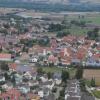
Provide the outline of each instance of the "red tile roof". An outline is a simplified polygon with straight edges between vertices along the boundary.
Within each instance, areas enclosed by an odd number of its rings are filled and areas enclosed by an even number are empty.
[[[72,43],[76,38],[76,36],[69,35],[64,37],[63,38],[63,42],[65,42]]]
[[[6,92],[0,94],[0,98],[3,99],[7,99],[9,97],[10,100],[16,100],[14,99],[19,100],[20,95],[21,95],[19,91],[17,89],[13,88],[14,89],[11,89]]]
[[[11,63],[10,65],[9,63],[9,68],[12,69],[16,70],[17,65],[15,63]]]
[[[57,60],[57,58],[52,55],[51,54],[48,58],[48,61],[51,62],[56,62]]]
[[[0,53],[0,59],[4,58],[2,59],[6,58],[10,59],[11,58],[11,54],[8,54]]]
[[[100,60],[100,53],[96,54],[94,54],[93,57],[95,60]]]

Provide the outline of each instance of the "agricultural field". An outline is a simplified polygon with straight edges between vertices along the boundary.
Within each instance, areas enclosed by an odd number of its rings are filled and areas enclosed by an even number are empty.
[[[93,69],[85,69],[83,74],[83,78],[87,80],[88,85],[89,85],[89,81],[93,78],[95,78],[96,85],[99,86],[100,86],[100,70],[98,68],[97,70]]]
[[[100,13],[98,12],[88,13],[90,12],[85,13],[84,11],[83,13],[79,12],[81,13],[76,13],[72,14],[74,13],[71,14],[71,13],[66,16],[65,19],[70,20],[68,21],[73,20],[78,20],[87,21],[85,22],[90,23],[100,25]],[[80,19],[79,17],[80,15]],[[83,16],[85,17],[82,17]]]
[[[95,13],[97,12],[91,13],[86,12],[88,13],[83,13],[79,12],[81,13],[75,13],[73,14],[71,13],[65,16],[65,20],[69,22],[73,20],[76,21],[81,21],[86,23],[86,26],[84,27],[82,27],[74,25],[74,27],[72,24],[70,29],[66,29],[66,30],[71,32],[71,34],[78,35],[84,35],[89,31],[95,28],[96,27],[100,28],[100,13]]]

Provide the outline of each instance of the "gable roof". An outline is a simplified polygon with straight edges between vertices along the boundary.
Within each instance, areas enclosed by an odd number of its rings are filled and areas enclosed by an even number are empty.
[[[0,54],[0,60],[11,60],[11,54],[1,53]]]

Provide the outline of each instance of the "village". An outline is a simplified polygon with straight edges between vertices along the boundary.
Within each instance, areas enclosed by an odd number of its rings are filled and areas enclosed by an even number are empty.
[[[58,17],[53,14],[52,17],[48,15],[44,15],[46,16],[42,18],[39,16],[37,18],[37,14],[34,18],[26,18],[26,16],[22,17],[14,15],[9,15],[5,14],[7,15],[0,16],[0,100],[99,100],[100,97],[96,97],[94,92],[100,91],[100,69],[99,71],[100,65],[100,42],[98,38],[100,36],[96,35],[95,36],[96,39],[93,39],[89,38],[90,34],[80,35],[70,34],[70,32],[69,31],[61,33],[62,32],[57,32],[59,28],[60,29],[64,29],[63,28],[62,20],[63,21],[62,15]],[[95,34],[99,33],[99,28],[95,28],[91,30],[96,33]],[[95,69],[95,73],[91,72]],[[75,24],[74,20],[73,23]],[[86,82],[83,81],[85,80]]]

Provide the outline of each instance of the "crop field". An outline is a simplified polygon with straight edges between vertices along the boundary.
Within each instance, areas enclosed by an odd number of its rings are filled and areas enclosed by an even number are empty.
[[[100,86],[100,70],[98,68],[97,70],[93,69],[85,69],[83,74],[83,78],[89,81],[90,80],[93,78],[95,78],[96,84],[98,86]]]
[[[71,28],[70,29],[66,29],[66,30],[71,32],[71,34],[80,35],[84,35],[89,31],[95,28],[96,27],[100,28],[100,13],[98,12],[89,13],[89,12],[84,13],[83,11],[83,13],[81,12],[79,13],[67,13],[69,14],[65,16],[65,20],[69,22],[74,20],[77,21],[82,21],[86,23],[86,27],[75,26],[71,26]]]

